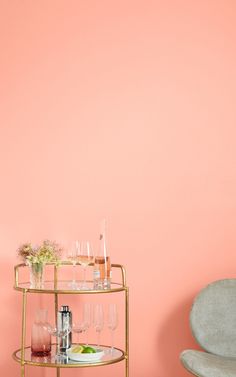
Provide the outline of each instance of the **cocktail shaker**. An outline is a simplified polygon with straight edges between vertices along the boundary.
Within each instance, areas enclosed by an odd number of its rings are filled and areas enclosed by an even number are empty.
[[[60,351],[65,353],[67,349],[71,347],[72,343],[72,313],[69,309],[69,306],[65,305],[63,305],[60,310],[57,314],[57,322],[58,330],[66,333],[65,335],[61,337],[60,344]]]

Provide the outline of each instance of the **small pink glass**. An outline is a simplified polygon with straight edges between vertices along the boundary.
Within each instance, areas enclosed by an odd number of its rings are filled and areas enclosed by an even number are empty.
[[[36,318],[34,323],[33,324],[31,334],[31,349],[32,355],[37,356],[46,356],[50,354],[51,350],[51,336],[48,330],[47,314],[47,310],[41,309],[36,312]]]

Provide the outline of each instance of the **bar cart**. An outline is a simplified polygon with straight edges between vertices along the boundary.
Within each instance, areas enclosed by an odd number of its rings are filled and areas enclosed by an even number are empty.
[[[23,263],[15,266],[15,280],[14,289],[18,291],[22,292],[22,319],[21,342],[21,348],[17,350],[13,354],[13,359],[21,364],[21,377],[25,377],[25,365],[55,368],[57,377],[60,377],[60,373],[61,369],[72,368],[81,368],[103,366],[120,362],[124,360],[125,364],[125,377],[129,377],[129,290],[126,284],[126,274],[125,269],[122,265],[116,264],[112,264],[112,268],[120,271],[121,275],[121,282],[117,283],[112,282],[110,289],[102,290],[96,290],[92,289],[88,290],[74,290],[68,289],[68,281],[58,279],[58,268],[62,268],[55,265],[53,267],[53,280],[49,281],[45,281],[43,289],[30,288],[30,282],[19,282],[19,271],[28,267]],[[76,362],[69,360],[65,363],[58,362],[55,357],[56,349],[56,345],[53,345],[50,357],[33,358],[31,354],[31,347],[26,345],[26,315],[27,295],[36,293],[39,294],[50,294],[54,296],[55,317],[55,321],[57,317],[58,305],[58,295],[62,294],[75,295],[87,294],[87,295],[116,293],[114,292],[124,292],[125,304],[125,350],[120,349],[115,347],[113,353],[106,352],[111,347],[103,345],[105,355],[99,362],[85,362],[87,363]],[[60,265],[69,265],[68,261],[62,261]]]

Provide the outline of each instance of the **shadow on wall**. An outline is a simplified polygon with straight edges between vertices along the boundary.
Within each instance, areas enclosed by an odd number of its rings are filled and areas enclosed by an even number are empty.
[[[189,316],[192,304],[194,297],[190,297],[180,305],[173,311],[162,325],[158,340],[158,351],[162,366],[163,370],[165,370],[166,375],[170,376],[189,376],[189,374],[182,366],[179,360],[179,356],[181,352],[185,349],[191,348],[196,349],[201,349],[196,343],[192,335],[189,322]]]

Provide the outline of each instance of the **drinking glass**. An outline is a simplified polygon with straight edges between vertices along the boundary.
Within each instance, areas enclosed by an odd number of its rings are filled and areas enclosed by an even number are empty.
[[[103,308],[102,304],[96,304],[94,307],[93,325],[97,334],[97,344],[98,348],[100,344],[100,335],[104,325],[104,317]]]
[[[69,246],[67,250],[67,259],[72,263],[73,267],[73,278],[72,282],[69,283],[69,285],[72,289],[76,289],[78,288],[78,284],[76,282],[76,265],[79,248],[79,242],[77,241],[73,241]]]
[[[57,327],[52,325],[48,325],[47,329],[48,329],[49,334],[56,337],[57,339],[57,352],[55,357],[56,361],[62,361],[66,359],[67,359],[67,355],[60,350],[61,339],[62,339],[68,335],[71,331],[71,327],[69,325],[64,329],[60,329]]]
[[[73,323],[73,329],[72,327],[73,332],[79,334],[83,333],[86,329],[85,322],[84,324],[83,320],[81,321],[77,321]],[[79,342],[79,335],[78,337],[78,344]]]
[[[83,269],[83,282],[80,288],[84,290],[88,290],[90,288],[89,287],[86,283],[86,274],[87,266],[94,261],[94,259],[92,249],[89,241],[83,241],[80,243],[79,252],[78,250],[77,260],[82,267]]]
[[[88,347],[88,331],[91,325],[91,304],[89,303],[84,303],[83,308],[83,315],[85,327],[86,337],[86,344]]]
[[[87,335],[86,333],[87,339],[87,346],[88,344],[88,330],[91,324],[91,305],[88,303],[84,303],[83,306],[82,316],[81,320],[79,320],[73,323],[73,332],[80,334],[87,331]],[[78,338],[78,342],[79,344],[79,340]]]
[[[115,304],[109,304],[108,315],[108,327],[111,332],[111,353],[113,353],[114,349],[114,332],[118,325],[118,316],[117,305]]]

